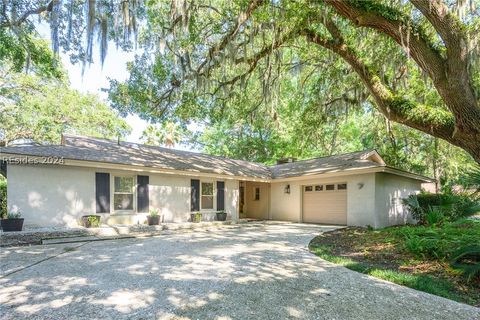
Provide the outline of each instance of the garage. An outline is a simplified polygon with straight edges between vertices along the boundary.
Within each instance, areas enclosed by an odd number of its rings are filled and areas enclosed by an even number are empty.
[[[303,222],[331,224],[346,225],[347,223],[347,183],[326,183],[324,184],[313,184],[303,186]]]

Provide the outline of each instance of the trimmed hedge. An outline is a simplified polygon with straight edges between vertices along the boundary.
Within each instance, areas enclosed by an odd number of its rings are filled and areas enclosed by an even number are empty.
[[[405,199],[403,199],[403,203],[407,206],[413,218],[417,220],[421,224],[428,224],[434,215],[441,215],[446,221],[454,221],[474,214],[478,211],[480,211],[480,204],[478,199],[468,194],[439,193],[437,194],[423,192],[416,195],[411,195]]]

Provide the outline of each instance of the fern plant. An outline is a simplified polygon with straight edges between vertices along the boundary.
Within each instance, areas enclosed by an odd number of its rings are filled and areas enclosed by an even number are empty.
[[[462,247],[452,254],[452,258],[450,264],[453,268],[462,270],[464,274],[467,278],[469,282],[473,277],[480,276],[480,244],[476,245],[471,245]]]
[[[466,173],[462,179],[462,182],[464,186],[468,189],[474,190],[474,194],[479,195],[480,193],[480,166],[477,166]]]

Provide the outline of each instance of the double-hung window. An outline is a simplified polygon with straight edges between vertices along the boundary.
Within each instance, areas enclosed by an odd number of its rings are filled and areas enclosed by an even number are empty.
[[[213,182],[202,182],[201,185],[201,209],[214,209],[214,186]]]
[[[117,211],[134,211],[134,190],[135,184],[134,177],[130,176],[114,176],[114,192],[113,196],[114,210]]]

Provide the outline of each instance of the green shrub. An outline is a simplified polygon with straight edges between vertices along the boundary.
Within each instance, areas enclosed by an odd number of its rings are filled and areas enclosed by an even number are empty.
[[[7,181],[1,177],[0,178],[0,218],[2,218],[6,217],[7,213]]]
[[[465,246],[480,243],[480,221],[465,219],[454,222],[446,222],[441,227],[435,226],[407,226],[397,229],[391,231],[406,239],[403,244],[403,249],[420,258],[439,259],[443,260],[450,259],[456,251]]]
[[[427,212],[425,216],[425,221],[427,225],[431,226],[436,225],[441,223],[445,221],[445,216],[442,210],[437,207],[430,207]]]
[[[435,194],[422,192],[422,193],[415,195],[411,195],[405,199],[403,199],[403,204],[407,206],[413,218],[417,220],[421,224],[430,224],[427,220],[427,214],[429,219],[439,219],[442,214],[444,219],[450,221],[454,221],[474,214],[480,210],[480,205],[478,199],[472,195],[464,193],[459,194],[447,193],[441,193]]]
[[[454,268],[462,270],[464,275],[470,280],[474,277],[480,276],[480,243],[466,246],[460,248],[452,254],[451,265]]]
[[[469,189],[473,190],[475,194],[480,194],[480,166],[476,166],[470,170],[466,171],[461,179],[462,184],[468,189]]]

